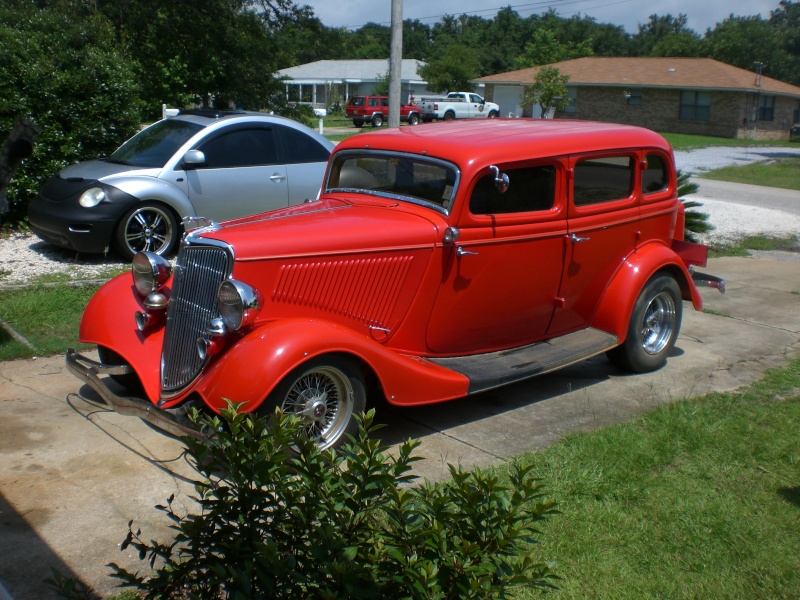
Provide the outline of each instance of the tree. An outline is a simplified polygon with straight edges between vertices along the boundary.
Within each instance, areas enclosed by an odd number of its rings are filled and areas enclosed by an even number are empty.
[[[523,69],[535,66],[544,65],[592,55],[591,40],[585,40],[577,44],[572,42],[560,43],[552,31],[541,28],[534,32],[532,40],[526,44],[523,54],[517,59],[516,68]]]
[[[440,56],[432,59],[424,66],[419,69],[419,74],[428,84],[428,88],[435,92],[458,91],[470,91],[474,88],[470,81],[480,75],[481,64],[476,50],[457,44],[450,44]]]
[[[561,73],[556,67],[544,66],[539,70],[532,85],[527,87],[524,94],[523,105],[540,104],[542,118],[546,117],[551,108],[562,111],[569,103],[568,92],[566,84],[569,80],[569,76]]]
[[[676,18],[669,14],[662,16],[653,13],[646,24],[639,24],[638,33],[631,39],[632,51],[635,56],[653,56],[653,50],[655,46],[667,38],[673,36],[679,36],[679,39],[686,41],[694,37],[698,42],[700,38],[688,25],[688,16],[680,13]],[[673,47],[677,44],[673,43]]]
[[[18,118],[22,117],[36,124],[43,131],[34,144],[33,155],[22,162],[8,188],[10,212],[6,218],[12,225],[24,220],[29,200],[35,196],[45,179],[67,164],[108,154],[139,129],[142,121],[142,107],[133,73],[137,65],[119,52],[113,28],[106,18],[92,11],[69,6],[41,9],[29,2],[0,7],[0,139],[4,139]]]

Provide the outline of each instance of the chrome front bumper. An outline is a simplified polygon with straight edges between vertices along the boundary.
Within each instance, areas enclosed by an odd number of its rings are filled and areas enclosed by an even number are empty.
[[[70,348],[66,354],[66,364],[71,373],[90,386],[110,409],[122,415],[137,417],[168,433],[179,437],[183,437],[188,435],[200,438],[209,438],[207,434],[198,431],[187,416],[187,410],[185,406],[167,410],[159,409],[146,399],[117,395],[106,384],[101,375],[120,375],[133,372],[130,366],[125,365],[115,366],[105,365],[82,355],[77,351]]]

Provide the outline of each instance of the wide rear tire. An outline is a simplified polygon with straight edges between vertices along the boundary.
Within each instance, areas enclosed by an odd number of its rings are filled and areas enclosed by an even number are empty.
[[[645,285],[638,298],[632,312],[626,338],[622,345],[607,352],[608,358],[617,366],[628,371],[639,373],[652,371],[662,367],[675,344],[679,333],[682,317],[682,301],[680,289],[675,279],[666,273],[655,276]]]

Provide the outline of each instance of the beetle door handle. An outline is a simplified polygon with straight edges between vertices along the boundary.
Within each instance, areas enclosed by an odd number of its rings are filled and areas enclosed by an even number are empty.
[[[276,182],[281,182],[286,179],[286,176],[279,173],[276,173],[271,176],[270,175],[270,180]]]
[[[588,241],[591,239],[588,237],[580,237],[573,233],[574,234],[571,234],[570,238],[573,243],[578,243]]]
[[[467,250],[461,246],[457,246],[456,253],[458,257],[459,257],[467,255],[478,255],[478,253],[476,252],[471,251]]]

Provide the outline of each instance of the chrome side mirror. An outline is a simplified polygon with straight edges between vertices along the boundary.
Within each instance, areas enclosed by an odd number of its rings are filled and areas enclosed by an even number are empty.
[[[498,167],[492,164],[489,168],[494,174],[494,179],[495,187],[500,194],[504,193],[508,190],[510,182],[509,177],[506,172],[501,173]]]
[[[201,165],[205,163],[205,157],[203,152],[198,150],[189,150],[184,154],[183,161],[184,165],[194,166]]]

